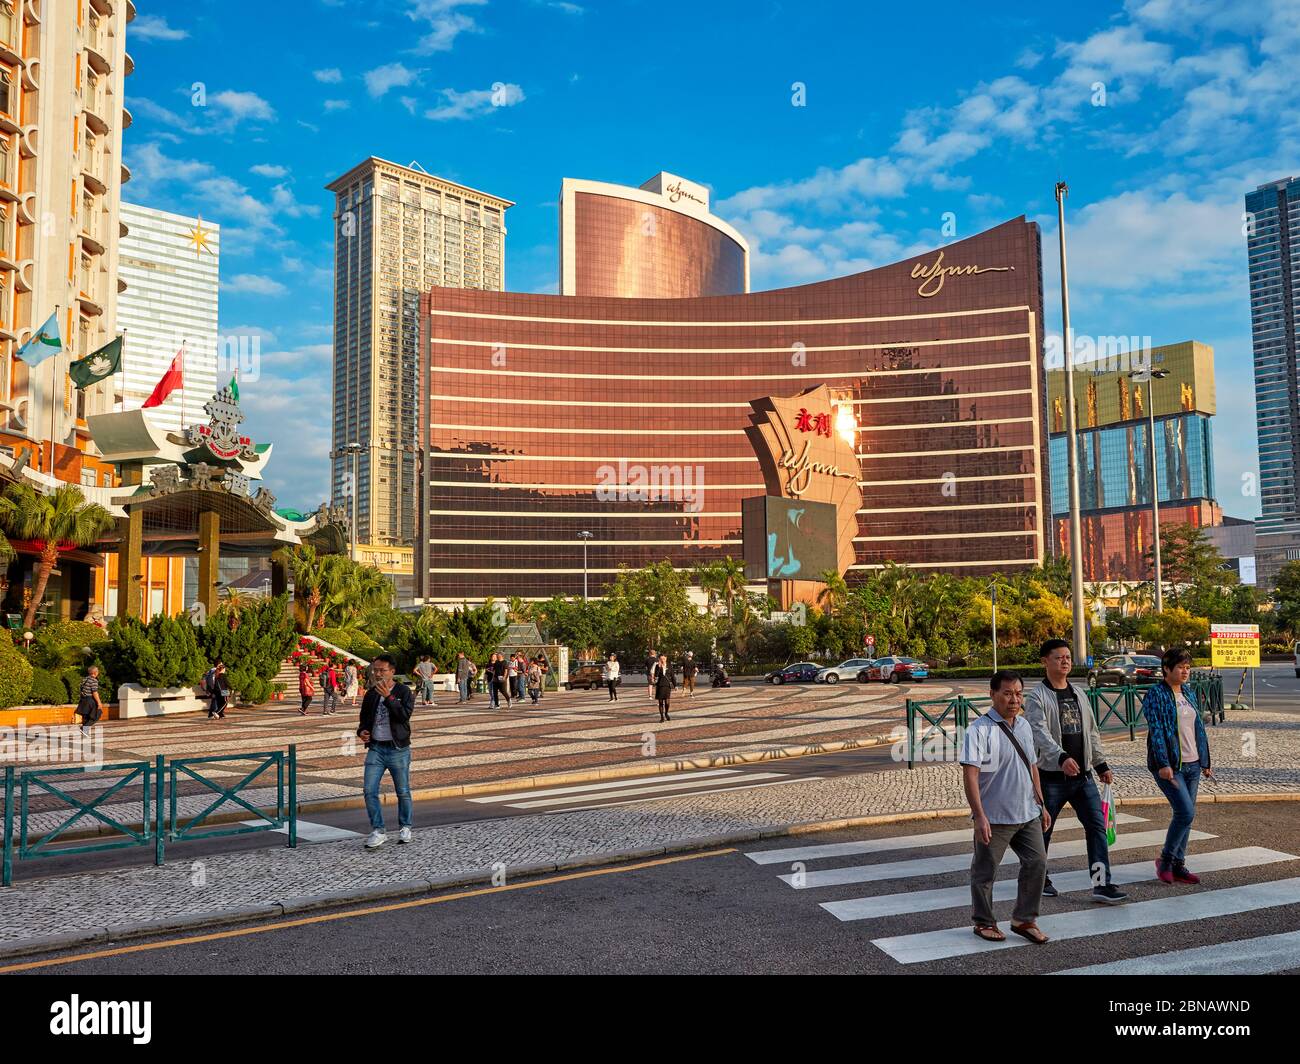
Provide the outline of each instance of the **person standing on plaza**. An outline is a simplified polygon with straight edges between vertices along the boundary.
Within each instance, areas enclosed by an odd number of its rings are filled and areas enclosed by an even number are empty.
[[[1020,718],[1023,698],[1023,681],[1017,672],[1000,669],[990,680],[992,708],[966,728],[960,759],[965,793],[974,821],[974,854],[971,867],[972,915],[975,935],[989,942],[1005,941],[992,909],[992,885],[1008,845],[1020,860],[1017,895],[1010,926],[1012,932],[1040,946],[1048,940],[1036,924],[1048,864],[1042,834],[1050,823],[1038,776],[1033,732],[1028,722]]]
[[[458,694],[458,704],[469,701],[469,686],[472,673],[472,663],[462,650],[457,655],[455,670],[455,678]]]
[[[498,655],[493,652],[484,667],[484,679],[489,699],[489,708],[496,709],[498,705],[498,692],[496,678],[496,667]]]
[[[1214,781],[1207,735],[1195,696],[1188,684],[1192,662],[1191,653],[1184,648],[1172,648],[1164,653],[1162,660],[1163,679],[1146,693],[1142,707],[1148,725],[1147,762],[1158,786],[1172,807],[1172,817],[1162,851],[1156,862],[1157,877],[1165,883],[1197,884],[1200,878],[1186,869],[1185,854],[1195,814],[1196,800],[1201,776]]]
[[[544,655],[539,655],[538,662],[540,668],[542,680],[539,690],[538,700],[540,701],[544,696],[547,678],[550,670],[548,661]]]
[[[512,696],[509,684],[509,667],[505,659],[505,654],[497,653],[494,658],[492,678],[496,691],[496,704],[499,709],[501,697],[505,697],[507,709],[512,708]]]
[[[530,664],[527,671],[527,684],[531,703],[535,704],[539,703],[542,680],[542,672],[538,662],[535,658]]]
[[[660,716],[660,723],[670,721],[670,699],[676,684],[674,673],[669,663],[666,655],[660,655],[658,662],[651,671],[651,682],[658,705]]]
[[[513,652],[505,661],[505,678],[508,707],[510,700],[518,700],[518,683],[519,673],[517,656]]]
[[[229,687],[225,677],[225,667],[224,662],[218,659],[205,675],[202,681],[204,690],[209,699],[208,719],[224,719]]]
[[[345,695],[348,700],[349,704],[355,706],[359,688],[359,679],[358,670],[355,662],[349,660],[344,671],[346,687]]]
[[[683,687],[688,698],[693,697],[696,676],[698,668],[692,651],[687,651],[683,663]]]
[[[437,671],[430,655],[422,655],[419,660],[414,671],[420,682],[421,688],[421,700],[426,707],[437,705],[434,699],[434,677]]]
[[[322,715],[330,715],[338,711],[339,703],[339,689],[340,683],[336,664],[332,661],[328,661],[320,675],[323,707]]]
[[[103,714],[103,708],[99,693],[99,666],[93,665],[87,670],[87,674],[81,681],[76,714],[82,717],[81,733],[88,734],[92,726],[100,720]]]
[[[383,846],[387,839],[379,790],[385,772],[391,774],[398,802],[399,844],[411,842],[413,807],[410,789],[411,732],[410,723],[416,698],[410,688],[395,679],[395,662],[391,656],[382,653],[372,661],[374,684],[367,692],[362,703],[357,734],[367,748],[364,766],[363,794],[371,831],[364,844],[368,850]]]
[[[1068,641],[1059,638],[1046,641],[1039,650],[1046,677],[1025,691],[1024,714],[1033,731],[1040,782],[1051,822],[1044,832],[1044,851],[1048,850],[1056,818],[1067,803],[1073,807],[1085,832],[1093,901],[1118,905],[1128,896],[1113,885],[1107,842],[1107,827],[1100,794],[1091,774],[1095,771],[1104,785],[1112,783],[1113,774],[1104,760],[1100,732],[1083,687],[1069,681],[1073,658]],[[1051,898],[1059,895],[1049,876],[1044,883],[1043,894]]]
[[[606,684],[609,694],[609,701],[618,701],[617,690],[619,680],[620,666],[616,654],[611,652],[602,669],[602,680]]]
[[[659,658],[654,648],[650,648],[646,661],[646,667],[648,695],[655,698],[655,691],[654,674],[658,664]]]
[[[310,670],[306,664],[300,666],[299,687],[301,702],[300,715],[306,716],[314,695],[314,685]]]

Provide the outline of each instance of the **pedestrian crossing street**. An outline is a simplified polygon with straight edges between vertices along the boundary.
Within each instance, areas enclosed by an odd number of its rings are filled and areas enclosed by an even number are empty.
[[[595,783],[516,791],[466,799],[473,804],[556,813],[681,798],[696,794],[714,794],[723,791],[745,790],[824,779],[820,776],[796,775],[770,771],[746,771],[738,769],[691,771],[684,779],[682,773],[671,773],[660,777],[648,776]]]
[[[1072,967],[1066,965],[1079,955],[1055,944],[1179,924],[1179,937],[1186,938],[1186,927],[1242,914],[1259,913],[1265,921],[1269,910],[1300,907],[1300,856],[1252,844],[1215,850],[1197,845],[1188,863],[1203,879],[1199,887],[1173,887],[1163,896],[1116,905],[1098,905],[1088,896],[1093,886],[1086,865],[1086,845],[1077,819],[1060,817],[1049,852],[1049,873],[1061,896],[1045,900],[1037,924],[1050,941],[1042,950],[1060,949],[1061,967],[1051,974],[1076,975],[1165,974],[1265,974],[1300,969],[1300,930],[1163,952],[1157,948],[1171,938],[1153,935],[1151,955]],[[970,868],[970,826],[952,830],[926,831],[865,840],[753,850],[744,854],[755,866],[783,869],[775,878],[798,893],[790,895],[793,904],[814,904],[845,926],[876,920],[868,929],[871,945],[902,965],[940,962],[1032,945],[1007,931],[1008,905],[999,906],[1005,942],[989,943],[974,936],[969,916],[970,890],[963,874]],[[1119,886],[1155,882],[1153,862],[1165,837],[1165,828],[1136,815],[1120,814],[1118,838],[1109,851],[1136,859],[1112,858],[1113,880]],[[996,904],[1015,900],[1018,859],[1009,851],[992,893]],[[804,902],[802,891],[880,884],[885,892]],[[1262,881],[1215,888],[1215,873],[1258,871]],[[1193,830],[1193,842],[1214,842],[1218,836]],[[938,855],[924,853],[942,847],[961,847],[961,852]],[[923,880],[948,875],[947,885],[930,887]],[[932,928],[918,931],[918,917],[931,918]],[[815,867],[821,862],[837,862],[834,867]]]

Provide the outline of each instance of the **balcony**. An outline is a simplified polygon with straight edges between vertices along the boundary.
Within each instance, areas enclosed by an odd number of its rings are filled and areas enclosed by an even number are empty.
[[[88,21],[85,32],[85,48],[90,68],[100,74],[107,74],[111,72],[110,47],[106,26],[93,16]]]
[[[96,148],[88,146],[83,148],[81,155],[81,166],[83,178],[87,188],[94,192],[102,194],[107,191],[103,170],[103,163],[102,158]]]
[[[124,65],[123,70],[124,77],[132,74],[134,69],[134,63],[133,59],[129,53],[125,52],[123,54]]]
[[[106,135],[109,131],[109,124],[103,116],[107,113],[105,106],[105,98],[103,93],[86,91],[83,103],[83,111],[86,117],[86,125],[93,132],[99,135]]]
[[[101,254],[105,251],[104,234],[105,223],[102,217],[102,212],[96,212],[89,214],[83,210],[82,215],[81,234],[83,249],[94,254]]]
[[[78,298],[82,312],[88,316],[98,316],[103,314],[103,306],[98,300],[97,294],[83,290],[79,292]]]
[[[130,128],[133,122],[133,117],[131,112],[124,106],[121,111],[122,115],[122,128],[125,129]]]
[[[131,171],[124,163],[120,165],[121,177],[121,183],[124,184],[131,180]]]

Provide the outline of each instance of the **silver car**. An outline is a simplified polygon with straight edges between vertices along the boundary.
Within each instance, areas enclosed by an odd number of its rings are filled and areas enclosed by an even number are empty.
[[[848,659],[836,666],[828,667],[819,671],[815,678],[817,683],[835,684],[843,680],[854,680],[860,671],[870,665],[874,659],[864,658]]]

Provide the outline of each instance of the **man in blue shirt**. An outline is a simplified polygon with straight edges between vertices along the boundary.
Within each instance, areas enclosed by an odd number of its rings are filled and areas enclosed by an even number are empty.
[[[992,709],[971,723],[964,736],[961,757],[964,787],[974,822],[974,855],[971,868],[972,915],[975,935],[989,942],[1005,941],[992,909],[992,884],[1008,845],[1018,855],[1020,866],[1016,901],[1010,926],[1013,932],[1040,946],[1048,939],[1035,925],[1048,863],[1042,834],[1050,825],[1038,774],[1033,732],[1021,715],[1023,704],[1023,681],[1016,671],[1002,670],[993,674],[990,683]]]

